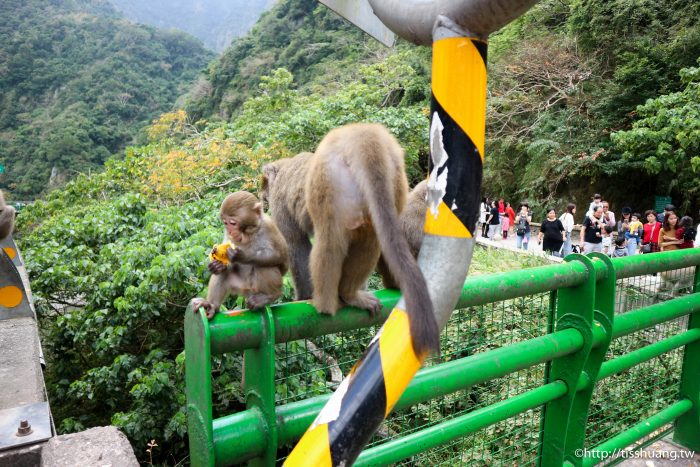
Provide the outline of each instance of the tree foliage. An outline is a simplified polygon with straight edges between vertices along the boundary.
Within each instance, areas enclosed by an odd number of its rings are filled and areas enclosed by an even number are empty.
[[[642,163],[645,171],[658,176],[665,184],[668,190],[677,189],[685,194],[683,209],[687,209],[691,201],[700,198],[700,128],[700,67],[683,68],[679,73],[686,86],[682,91],[668,94],[649,100],[643,105],[637,107],[637,119],[630,130],[617,132],[612,135],[613,142],[623,151],[626,160],[634,164]]]
[[[131,24],[118,16],[108,3],[96,0],[43,2],[38,0],[10,0],[0,2],[0,87],[3,91],[0,98],[0,161],[6,168],[0,186],[10,190],[17,197],[33,197],[45,190],[50,180],[55,185],[64,178],[101,167],[106,159],[137,139],[141,129],[160,113],[167,111],[184,89],[211,57],[196,40],[184,34]]]

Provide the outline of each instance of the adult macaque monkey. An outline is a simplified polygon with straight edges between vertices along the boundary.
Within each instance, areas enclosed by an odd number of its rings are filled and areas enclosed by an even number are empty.
[[[261,308],[279,298],[282,292],[282,278],[288,267],[288,250],[286,242],[274,222],[262,212],[262,205],[253,194],[243,191],[238,191],[227,196],[221,205],[220,217],[225,226],[223,242],[236,246],[227,248],[226,253],[228,264],[215,259],[209,263],[208,268],[212,273],[209,283],[207,299],[196,298],[192,300],[192,309],[196,312],[201,306],[207,310],[207,318],[211,319],[229,294],[239,295],[246,298],[246,306],[251,309]]]
[[[376,124],[353,124],[330,131],[323,139],[314,154],[303,153],[291,159],[271,164],[263,168],[263,194],[269,200],[270,208],[289,244],[294,256],[300,251],[299,257],[291,261],[298,299],[311,294],[313,304],[319,312],[333,314],[345,304],[377,313],[381,307],[379,300],[372,294],[361,289],[374,268],[381,253],[401,287],[410,319],[414,350],[419,357],[439,348],[438,330],[425,280],[400,229],[399,213],[403,210],[408,192],[403,150],[386,128]],[[309,248],[308,269],[310,275],[303,270],[305,253]],[[310,247],[308,236],[314,234],[314,245]]]
[[[408,243],[412,256],[417,258],[422,242],[424,234],[424,227],[426,212],[428,207],[427,200],[427,180],[424,180],[415,186],[408,196],[406,206],[400,216],[400,227]],[[377,265],[377,269],[382,278],[383,282],[385,288],[398,288],[398,284],[392,275],[382,255]]]
[[[295,295],[297,300],[306,300],[312,298],[312,289],[309,268],[309,260],[311,249],[311,244],[309,237],[313,232],[313,225],[307,209],[304,194],[309,160],[313,153],[303,152],[292,158],[281,159],[264,166],[260,196],[263,202],[270,208],[272,216],[289,246],[290,254],[290,265],[292,276],[295,286]]]
[[[15,217],[16,212],[14,207],[6,204],[2,191],[0,191],[0,240],[2,240],[13,232]]]

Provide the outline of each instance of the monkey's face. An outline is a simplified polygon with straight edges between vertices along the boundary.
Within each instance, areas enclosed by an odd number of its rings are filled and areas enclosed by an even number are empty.
[[[235,212],[234,215],[222,215],[221,218],[226,230],[227,235],[234,243],[242,245],[249,243],[252,237],[258,230],[260,221],[260,217],[255,211],[251,211],[247,209],[242,209]]]

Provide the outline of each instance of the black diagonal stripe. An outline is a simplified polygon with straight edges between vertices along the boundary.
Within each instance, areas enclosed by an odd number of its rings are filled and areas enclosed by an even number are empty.
[[[384,418],[386,410],[386,392],[378,339],[368,349],[354,376],[342,401],[339,417],[328,425],[328,433],[332,462],[335,467],[344,461],[344,465],[351,465],[360,453]]]
[[[441,168],[439,174],[447,168],[448,172],[446,192],[443,200],[473,235],[478,217],[483,168],[481,158],[475,145],[469,137],[444,109],[433,95],[432,100],[432,115],[436,111],[444,127],[442,134],[444,147],[449,157],[446,165]]]
[[[472,42],[475,47],[481,56],[482,59],[484,63],[485,68],[486,67],[487,61],[487,54],[488,44],[485,42],[480,40],[474,39],[472,39]]]

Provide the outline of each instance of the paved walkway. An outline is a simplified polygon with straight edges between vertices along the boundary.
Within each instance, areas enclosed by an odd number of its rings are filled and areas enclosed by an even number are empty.
[[[526,254],[544,255],[541,245],[537,243],[537,237],[535,234],[530,240],[527,250],[517,248],[516,235],[510,233],[506,239],[496,240],[492,241],[486,237],[482,237],[480,231],[477,237],[477,242],[483,245],[491,247],[502,248]],[[561,261],[560,258],[549,256],[552,261]]]

